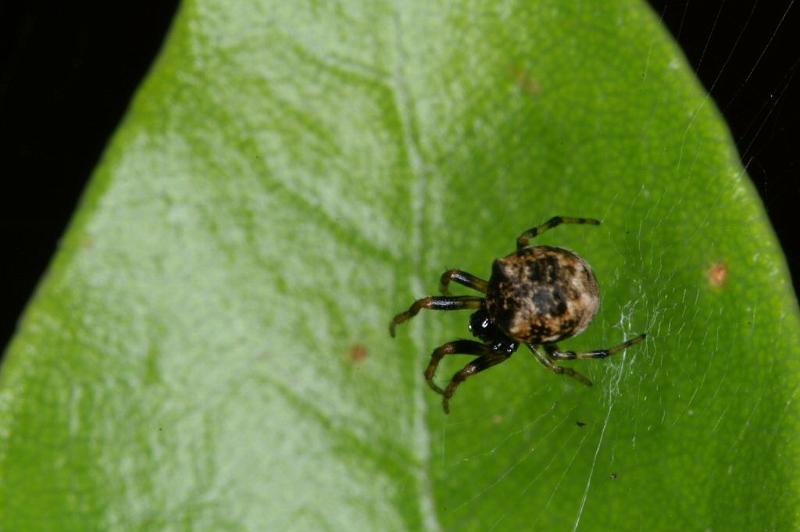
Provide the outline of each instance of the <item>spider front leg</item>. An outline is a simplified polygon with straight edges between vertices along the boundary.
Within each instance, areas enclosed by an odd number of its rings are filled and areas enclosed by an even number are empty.
[[[390,323],[389,328],[390,335],[394,338],[396,325],[404,322],[415,316],[421,309],[442,310],[451,310],[476,309],[480,307],[483,298],[472,296],[428,296],[414,302],[407,311],[397,314]]]
[[[571,368],[567,367],[558,366],[553,359],[550,352],[554,344],[544,345],[546,352],[542,353],[535,344],[526,344],[539,361],[539,362],[552,371],[558,374],[566,375],[578,381],[587,386],[592,386],[591,380]]]
[[[438,393],[444,395],[445,391],[433,382],[433,380],[440,361],[445,355],[460,354],[477,356],[491,353],[491,348],[484,344],[470,340],[456,340],[458,341],[449,342],[435,349],[431,355],[430,361],[424,373],[425,378],[429,386]]]
[[[449,401],[452,397],[461,383],[468,378],[478,373],[507,360],[511,355],[511,353],[499,352],[490,352],[481,356],[469,363],[461,370],[455,373],[443,394],[443,408],[445,413],[449,415]]]
[[[543,224],[523,232],[517,239],[517,251],[528,246],[530,240],[548,230],[563,224],[583,224],[598,225],[602,222],[596,219],[587,218],[567,217],[557,216],[552,218]]]
[[[642,334],[611,348],[591,351],[587,352],[559,351],[557,345],[550,344],[544,348],[548,350],[548,354],[551,358],[564,360],[579,359],[604,358],[623,350],[630,346],[634,345],[641,342],[646,338],[646,334]]]
[[[488,282],[467,272],[456,269],[452,269],[444,272],[440,278],[440,292],[445,295],[449,294],[449,284],[451,281],[466,286],[482,293],[486,293],[488,284]]]

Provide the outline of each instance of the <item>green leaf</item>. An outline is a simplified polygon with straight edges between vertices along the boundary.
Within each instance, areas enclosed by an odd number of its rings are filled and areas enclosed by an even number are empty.
[[[798,416],[800,321],[782,255],[720,117],[648,6],[635,1],[317,2],[186,0],[152,74],[140,90],[97,171],[47,276],[26,313],[2,368],[0,400],[0,520],[3,529],[518,530],[794,529],[800,526]],[[526,350],[460,386],[448,417],[421,375],[433,346],[467,335],[467,313],[423,313],[388,337],[387,321],[418,297],[435,292],[439,273],[454,266],[487,277],[492,259],[512,252],[517,234],[555,215],[599,217],[603,226],[559,226],[536,241],[573,248],[592,264],[603,289],[602,309],[586,333],[561,345],[571,351],[608,347],[643,331],[648,341],[606,360],[570,362],[595,381],[591,389],[545,370]],[[467,360],[449,356],[438,372],[441,383]]]

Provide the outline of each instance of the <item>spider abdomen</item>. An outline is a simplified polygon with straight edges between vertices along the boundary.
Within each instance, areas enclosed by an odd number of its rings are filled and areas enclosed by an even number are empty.
[[[591,322],[599,307],[599,288],[595,276],[587,262],[573,252],[562,248],[546,246],[536,246],[521,249],[505,257],[494,261],[487,291],[486,307],[490,317],[503,332],[515,340],[536,344],[555,342],[581,333]]]

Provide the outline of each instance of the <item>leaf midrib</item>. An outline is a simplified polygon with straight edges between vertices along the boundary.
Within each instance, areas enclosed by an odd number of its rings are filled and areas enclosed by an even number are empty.
[[[425,216],[426,193],[428,184],[424,169],[423,159],[419,145],[414,106],[411,100],[406,69],[407,62],[403,40],[401,2],[395,8],[394,22],[395,38],[395,66],[390,84],[398,118],[403,148],[412,178],[410,188],[411,238],[412,266],[413,276],[411,283],[414,290],[419,290],[423,285],[425,228],[427,224]],[[431,476],[431,434],[427,424],[428,405],[422,380],[415,375],[414,384],[414,435],[413,448],[418,460],[417,474],[420,511],[426,530],[441,530],[434,497]],[[421,355],[416,355],[415,360],[419,359]]]

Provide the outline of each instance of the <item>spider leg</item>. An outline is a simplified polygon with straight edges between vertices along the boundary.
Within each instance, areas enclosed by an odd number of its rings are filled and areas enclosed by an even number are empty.
[[[529,245],[529,241],[542,233],[559,225],[564,224],[583,224],[598,225],[602,222],[596,219],[587,218],[567,217],[557,216],[552,218],[543,224],[530,229],[522,233],[517,239],[517,250],[527,247]]]
[[[445,355],[460,354],[477,356],[492,353],[491,348],[485,344],[470,340],[456,340],[458,341],[449,342],[438,347],[432,352],[430,361],[424,373],[425,378],[429,386],[438,393],[444,395],[445,391],[434,383],[433,379],[440,361]]]
[[[446,270],[441,276],[440,281],[440,292],[445,295],[449,294],[449,284],[451,281],[466,286],[482,293],[486,293],[488,284],[488,282],[469,273],[458,269]]]
[[[571,368],[567,367],[558,366],[550,356],[549,352],[542,353],[536,344],[526,344],[539,361],[539,362],[552,371],[558,374],[566,375],[590,387],[593,383],[585,376]],[[548,345],[544,345],[544,349],[548,349]]]
[[[591,351],[587,352],[559,351],[555,344],[551,344],[553,348],[544,347],[548,350],[548,354],[551,358],[564,360],[571,359],[581,359],[604,358],[623,350],[642,341],[646,338],[646,334],[641,334],[622,343],[611,348]]]
[[[394,338],[396,325],[406,321],[415,316],[421,309],[442,310],[476,309],[480,307],[483,298],[472,296],[429,296],[421,299],[414,302],[407,311],[397,314],[390,323],[389,327],[390,335]]]
[[[449,415],[449,401],[452,397],[461,383],[468,378],[478,373],[507,360],[511,355],[510,353],[498,352],[491,352],[477,358],[469,363],[462,369],[455,373],[443,394],[443,408],[445,413]]]

